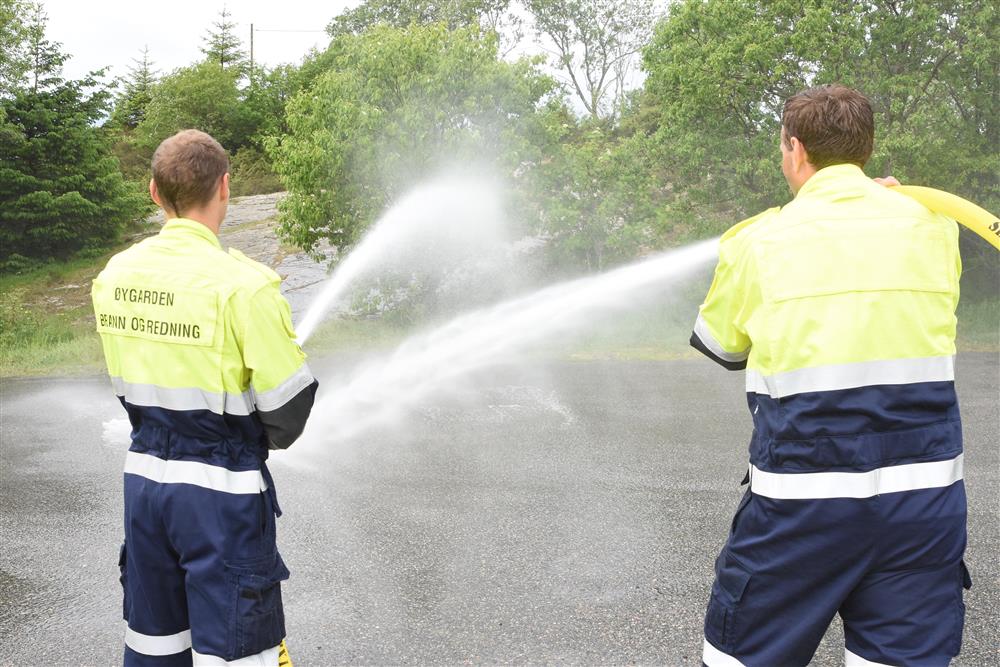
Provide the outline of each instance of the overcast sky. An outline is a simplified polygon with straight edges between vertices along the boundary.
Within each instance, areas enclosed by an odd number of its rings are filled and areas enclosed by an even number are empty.
[[[250,24],[255,24],[254,61],[269,65],[289,62],[297,63],[312,46],[324,46],[329,42],[323,32],[263,32],[267,30],[323,30],[329,21],[345,8],[356,6],[361,0],[231,0],[225,3],[214,0],[155,0],[151,2],[135,2],[131,0],[41,0],[48,17],[47,35],[50,40],[62,43],[64,51],[73,56],[64,66],[64,77],[77,78],[89,71],[110,65],[110,76],[125,76],[133,58],[139,57],[144,45],[148,45],[155,68],[164,74],[175,68],[188,65],[202,57],[199,48],[204,42],[204,36],[225,4],[245,46],[249,44]]]

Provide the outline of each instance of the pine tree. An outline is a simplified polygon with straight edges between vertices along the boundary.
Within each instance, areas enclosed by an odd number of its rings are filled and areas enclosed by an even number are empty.
[[[236,24],[230,20],[231,14],[224,5],[220,13],[219,19],[213,23],[214,30],[209,28],[206,37],[207,46],[200,48],[206,57],[206,61],[218,63],[224,69],[228,67],[242,68],[246,66],[246,53],[240,48],[242,43],[235,33]]]
[[[25,49],[30,5],[22,0],[0,0],[0,98],[9,98],[20,84],[29,68],[29,59]]]
[[[141,58],[132,58],[133,66],[129,67],[128,76],[119,79],[122,89],[116,99],[111,119],[114,126],[130,130],[135,128],[145,117],[146,110],[152,98],[153,88],[156,84],[159,72],[153,68],[153,63],[150,58],[148,46],[145,46],[141,54]]]
[[[45,15],[38,11],[31,17],[24,45],[32,64],[25,81],[0,103],[4,123],[0,135],[0,271],[5,272],[29,267],[33,260],[63,259],[82,249],[103,247],[114,240],[125,224],[144,211],[144,199],[137,190],[125,182],[101,130],[95,125],[107,111],[110,94],[98,79],[100,72],[94,72],[79,80],[64,80],[60,69],[67,57],[57,44],[44,39]]]
[[[30,78],[32,92],[37,94],[40,88],[44,88],[57,84],[62,81],[61,76],[62,66],[68,57],[59,50],[60,45],[49,42],[45,38],[45,26],[48,18],[40,4],[31,5],[31,16],[27,26],[26,37],[27,37],[26,50],[28,58],[28,73]]]

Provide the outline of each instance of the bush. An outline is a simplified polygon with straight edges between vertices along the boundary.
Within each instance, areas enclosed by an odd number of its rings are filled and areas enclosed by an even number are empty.
[[[283,188],[280,178],[275,174],[267,157],[258,149],[251,147],[240,148],[230,159],[231,187],[231,196],[242,196],[280,192]]]

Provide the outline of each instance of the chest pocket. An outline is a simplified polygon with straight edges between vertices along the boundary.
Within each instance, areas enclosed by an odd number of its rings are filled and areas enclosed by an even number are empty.
[[[142,286],[113,280],[94,283],[95,314],[98,333],[144,339],[156,342],[206,347],[213,345],[219,321],[219,296],[214,291],[174,287],[163,281],[143,282]]]
[[[872,232],[872,221],[832,221],[822,224],[829,228],[806,238],[788,239],[762,244],[758,251],[758,260],[763,278],[762,289],[764,300],[775,303],[795,299],[853,292],[908,291],[946,293],[954,289],[954,260],[950,251],[952,247],[944,231],[926,227],[914,230],[903,225],[887,225],[880,221],[880,230]]]

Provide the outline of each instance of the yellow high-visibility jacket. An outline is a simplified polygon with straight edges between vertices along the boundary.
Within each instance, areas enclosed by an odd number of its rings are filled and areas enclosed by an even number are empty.
[[[943,485],[961,476],[961,428],[953,386],[956,322],[961,266],[956,222],[930,211],[916,201],[873,182],[856,165],[840,164],[819,170],[784,208],[772,209],[738,225],[723,235],[715,277],[696,322],[691,344],[728,369],[746,369],[746,386],[755,429],[751,452],[751,473],[766,481],[768,474],[788,477],[753,486],[782,497],[807,498],[880,492],[887,477],[874,471],[908,462],[940,464],[933,468],[905,470],[914,476],[895,485],[901,490],[924,487],[924,472]],[[858,473],[861,477],[812,478],[796,473]],[[824,482],[842,486],[824,490]]]
[[[258,467],[270,448],[286,448],[300,435],[311,408],[317,384],[295,339],[288,303],[279,292],[280,276],[235,250],[224,251],[212,230],[190,219],[171,219],[158,234],[114,256],[93,283],[92,293],[95,313],[113,386],[129,413],[133,428],[133,450],[162,458],[190,458],[237,470]]]

